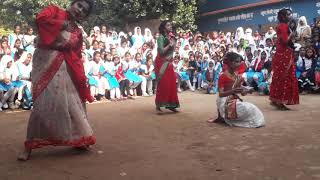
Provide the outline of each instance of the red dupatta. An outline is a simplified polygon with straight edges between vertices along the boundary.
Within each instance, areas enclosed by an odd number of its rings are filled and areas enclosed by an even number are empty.
[[[37,15],[36,20],[37,25],[41,42],[39,46],[40,48],[51,49],[56,49],[52,45],[60,34],[62,30],[64,22],[70,19],[69,14],[64,10],[56,6],[48,6]],[[70,74],[73,82],[77,90],[82,101],[84,102],[86,101],[93,102],[93,98],[90,94],[90,90],[87,82],[87,78],[85,75],[83,63],[81,61],[82,36],[81,30],[79,28],[75,28],[75,31],[78,31],[78,33],[73,32],[71,38],[72,41],[77,35],[81,42],[77,43],[77,47],[70,48],[66,48],[59,50],[62,54],[70,70]],[[57,65],[61,59],[61,55],[57,55],[57,62],[54,61],[52,64],[40,79],[40,81],[47,81],[45,82],[37,82],[35,86],[37,90],[34,99],[39,95],[42,91],[46,87],[58,70]],[[39,84],[47,84],[42,86],[36,86]],[[49,78],[48,74],[52,74]]]

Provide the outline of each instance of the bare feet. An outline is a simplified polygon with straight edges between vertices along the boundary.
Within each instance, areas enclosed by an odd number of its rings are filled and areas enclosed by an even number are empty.
[[[282,111],[285,111],[292,110],[283,104],[282,104],[278,106],[280,107],[278,109]]]
[[[32,150],[30,149],[25,148],[23,152],[19,155],[17,159],[20,161],[27,161],[29,158]]]
[[[160,107],[156,107],[156,111],[158,114],[162,114],[163,111],[162,111]]]
[[[277,108],[278,110],[285,111],[292,110],[283,104],[278,104],[274,102],[272,102],[269,104]]]
[[[176,113],[180,112],[175,108],[166,108],[175,113]]]
[[[215,118],[211,118],[206,121],[209,123],[223,123],[224,122],[223,118],[219,116],[219,118],[218,116],[215,120]]]
[[[80,151],[89,151],[90,150],[90,146],[88,145],[83,145],[85,146],[75,147],[73,148]]]
[[[216,118],[211,117],[213,118],[208,119],[207,122],[210,123],[214,123],[215,119]]]

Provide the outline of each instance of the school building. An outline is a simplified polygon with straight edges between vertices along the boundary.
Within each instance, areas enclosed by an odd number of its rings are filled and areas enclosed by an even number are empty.
[[[234,31],[238,27],[243,27],[245,28],[250,27],[254,30],[259,30],[264,31],[270,26],[276,26],[277,22],[277,14],[280,9],[285,8],[289,8],[293,10],[293,16],[297,19],[302,16],[306,16],[309,25],[314,24],[320,15],[320,0],[223,0],[219,1],[215,0],[208,0],[205,4],[200,7],[200,19],[198,23],[198,27],[201,32],[209,32],[217,30],[218,31]]]

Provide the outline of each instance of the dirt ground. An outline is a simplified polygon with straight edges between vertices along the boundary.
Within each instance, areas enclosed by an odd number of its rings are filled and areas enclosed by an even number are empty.
[[[1,144],[0,149],[0,180],[221,180],[293,180],[298,179],[305,180],[320,179],[320,96],[316,95],[301,96],[301,105],[292,107],[292,111],[286,112],[276,111],[269,104],[266,96],[248,96],[243,99],[257,105],[263,112],[267,121],[267,127],[256,129],[247,129],[230,127],[218,124],[209,125],[205,121],[211,116],[216,116],[216,96],[187,92],[180,94],[182,108],[180,113],[176,114],[156,115],[154,109],[154,98],[141,98],[124,102],[96,104],[92,104],[88,106],[89,119],[94,129],[97,139],[97,143],[90,152],[80,152],[67,147],[51,147],[34,151],[30,160],[24,163],[16,161],[16,157],[20,150],[26,134],[26,129],[29,112],[13,112],[0,113]]]

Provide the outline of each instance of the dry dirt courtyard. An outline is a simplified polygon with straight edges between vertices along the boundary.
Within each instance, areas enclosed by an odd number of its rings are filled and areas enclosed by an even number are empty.
[[[113,103],[88,104],[88,115],[97,139],[97,144],[88,152],[80,152],[68,147],[51,147],[35,150],[28,162],[17,162],[16,157],[23,146],[30,111],[0,113],[0,142],[0,180],[252,180],[305,180],[320,179],[320,95],[301,96],[301,104],[286,112],[278,111],[269,105],[268,97],[251,95],[243,98],[244,100],[255,104],[264,112],[267,126],[259,129],[249,129],[230,127],[219,124],[209,124],[205,121],[210,117],[217,115],[215,102],[217,96],[197,93],[185,92],[179,95],[181,102],[181,113],[175,114],[156,115],[154,105],[154,97],[142,98]]]

